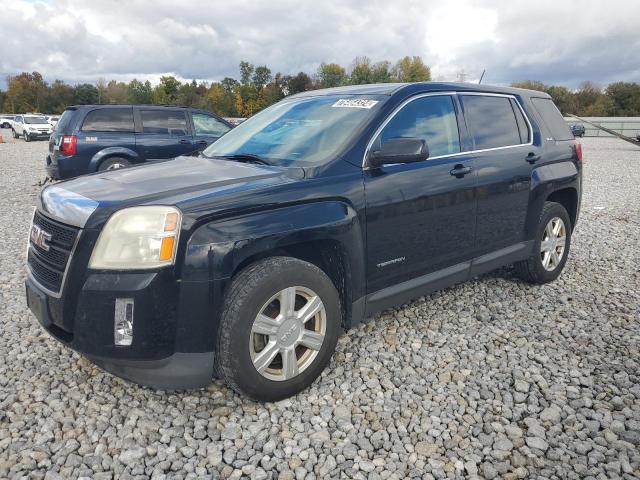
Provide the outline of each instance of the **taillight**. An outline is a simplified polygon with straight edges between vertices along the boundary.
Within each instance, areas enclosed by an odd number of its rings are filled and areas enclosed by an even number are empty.
[[[578,161],[582,161],[583,157],[582,152],[582,148],[580,143],[576,142],[575,146],[575,150]]]
[[[60,146],[60,152],[64,155],[68,156],[71,155],[75,155],[77,152],[77,137],[74,135],[63,135]]]

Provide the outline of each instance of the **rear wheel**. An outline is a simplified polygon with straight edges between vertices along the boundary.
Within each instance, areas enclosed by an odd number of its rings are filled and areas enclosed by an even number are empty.
[[[566,210],[561,204],[553,202],[546,202],[540,216],[533,253],[528,259],[514,264],[516,275],[528,282],[541,284],[553,281],[560,275],[566,263],[570,247],[572,228],[569,216]]]
[[[226,296],[222,318],[218,334],[217,365],[219,374],[232,389],[261,401],[276,401],[296,394],[311,384],[320,374],[328,363],[335,348],[341,324],[341,309],[339,296],[332,282],[322,270],[312,264],[289,257],[273,257],[258,262],[248,267],[235,277]]]
[[[105,160],[99,165],[98,171],[106,171],[118,169],[127,167],[131,165],[129,161],[125,159],[117,157],[113,157]]]

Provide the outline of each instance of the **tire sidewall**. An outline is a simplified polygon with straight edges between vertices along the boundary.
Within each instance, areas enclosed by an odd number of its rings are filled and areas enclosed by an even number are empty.
[[[243,303],[226,306],[223,320],[220,327],[219,337],[218,362],[220,371],[231,386],[255,399],[265,401],[275,401],[292,396],[310,385],[322,372],[328,363],[335,349],[340,329],[341,311],[339,296],[330,279],[318,268],[305,262],[295,260],[291,262],[285,260],[282,264],[277,264],[266,274],[248,295],[229,300]],[[327,324],[324,342],[313,363],[297,376],[290,380],[278,381],[265,378],[254,368],[249,349],[252,323],[263,305],[281,290],[290,286],[302,286],[313,290],[321,299],[325,307]]]
[[[540,222],[538,226],[534,248],[534,267],[537,275],[543,283],[546,283],[555,280],[562,272],[565,266],[571,246],[572,228],[571,222],[568,213],[564,207],[558,203],[554,203],[545,208],[540,218]],[[564,252],[559,264],[553,271],[546,270],[543,265],[540,253],[541,243],[546,226],[550,220],[555,217],[559,217],[565,224],[566,236],[566,242]]]

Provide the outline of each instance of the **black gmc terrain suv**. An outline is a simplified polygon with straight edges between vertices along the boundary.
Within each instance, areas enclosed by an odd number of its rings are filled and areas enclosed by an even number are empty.
[[[301,391],[318,377],[331,358],[339,333],[377,312],[510,263],[521,278],[534,283],[550,282],[559,276],[567,259],[581,200],[581,148],[548,95],[534,91],[465,84],[421,83],[368,85],[307,92],[287,98],[240,124],[198,156],[100,173],[49,186],[41,192],[31,228],[26,287],[28,305],[44,328],[53,336],[108,371],[132,381],[162,389],[202,388],[217,374],[233,388],[258,400],[278,400]]]

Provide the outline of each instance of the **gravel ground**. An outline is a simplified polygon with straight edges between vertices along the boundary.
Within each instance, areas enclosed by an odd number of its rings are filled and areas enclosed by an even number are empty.
[[[638,478],[640,472],[640,150],[617,139],[584,139],[585,183],[582,211],[567,269],[556,283],[541,287],[519,283],[507,268],[385,313],[342,336],[331,366],[311,388],[292,399],[272,404],[257,404],[237,395],[218,382],[201,391],[166,393],[132,385],[105,373],[47,336],[25,306],[23,257],[29,221],[43,167],[46,142],[14,142],[3,129],[6,144],[0,146],[1,189],[0,202],[0,326],[0,477],[59,478],[229,478],[467,478]]]

